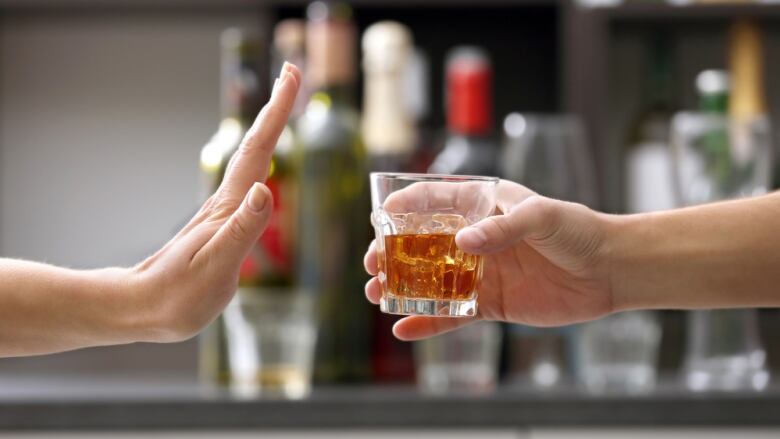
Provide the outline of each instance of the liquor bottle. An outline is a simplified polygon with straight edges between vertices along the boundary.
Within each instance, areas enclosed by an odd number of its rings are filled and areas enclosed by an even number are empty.
[[[251,124],[260,107],[259,88],[259,79],[260,42],[256,37],[238,29],[226,29],[221,36],[221,86],[220,91],[222,119],[217,132],[201,150],[200,163],[202,183],[201,190],[201,202],[214,192],[222,181],[228,162],[238,147],[245,133]],[[230,376],[224,320],[220,315],[199,337],[199,373],[202,381],[207,384],[226,385],[230,383]]]
[[[469,46],[462,46],[454,49],[448,54],[446,64],[446,98],[448,135],[444,148],[435,159],[429,170],[434,173],[447,174],[496,175],[496,162],[498,151],[497,145],[492,135],[493,128],[492,111],[492,67],[487,53],[481,48]]]
[[[362,258],[370,236],[368,219],[370,210],[367,180],[366,153],[359,132],[359,120],[352,98],[356,73],[356,30],[351,18],[351,9],[346,4],[314,2],[307,9],[308,20],[306,28],[307,62],[306,80],[313,93],[304,113],[296,125],[301,152],[296,164],[300,177],[300,199],[298,245],[298,274],[300,287],[316,295],[318,299],[320,327],[314,380],[321,382],[365,381],[370,376],[370,342],[372,309],[360,294],[367,278],[362,269]]]
[[[411,60],[412,39],[410,31],[402,24],[390,21],[383,21],[371,25],[365,32],[362,39],[364,76],[365,80],[363,114],[361,129],[368,155],[370,169],[378,171],[400,171],[406,168],[413,152],[416,139],[413,122],[405,104],[404,82]]]
[[[731,78],[731,95],[729,105],[729,115],[732,122],[731,139],[734,162],[739,166],[750,169],[750,164],[759,149],[756,144],[774,144],[771,134],[771,128],[767,112],[766,95],[764,81],[764,48],[762,31],[754,20],[740,19],[734,22],[730,29],[729,60],[729,67]],[[745,177],[742,181],[749,181],[748,186],[762,187],[764,192],[773,186],[772,172],[775,171],[775,166],[755,167],[753,178]],[[757,192],[747,193],[744,187],[740,192],[740,196],[757,194]],[[773,163],[770,149],[770,156],[764,158],[768,164]],[[780,174],[775,174],[774,179],[780,178]]]
[[[493,128],[492,111],[492,68],[487,53],[479,47],[463,46],[454,49],[447,55],[446,68],[446,91],[447,135],[444,148],[437,156],[429,168],[429,172],[441,174],[496,175],[498,147],[492,135]],[[417,383],[421,392],[481,394],[492,391],[496,385],[499,369],[498,365],[504,332],[500,324],[493,322],[481,322],[429,339],[415,342],[414,351],[417,369]],[[460,353],[471,350],[475,345],[485,348],[487,364],[475,365],[473,361]]]
[[[408,27],[396,22],[384,21],[373,24],[365,31],[362,39],[364,80],[364,103],[361,129],[368,154],[369,167],[370,171],[408,172],[415,160],[414,150],[417,139],[406,92],[407,79],[412,59],[412,37]],[[372,364],[374,382],[413,382],[414,366],[410,344],[397,340],[392,334],[392,326],[398,318],[382,313],[377,308],[374,313],[374,328]]]

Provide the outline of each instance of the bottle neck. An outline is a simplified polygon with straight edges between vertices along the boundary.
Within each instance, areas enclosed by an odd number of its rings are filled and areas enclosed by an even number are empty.
[[[402,71],[398,69],[382,71],[367,75],[365,82],[362,128],[363,139],[370,154],[380,155],[391,154],[403,154],[410,153],[414,146],[414,140],[413,123],[405,107]]]
[[[356,35],[355,28],[351,21],[329,19],[321,21],[310,21],[307,25],[307,55],[306,62],[308,87],[316,91],[331,91],[338,95],[340,90],[351,88],[356,74]]]
[[[339,107],[355,107],[354,88],[353,84],[324,84],[313,92],[313,98],[322,99],[323,96],[327,96],[327,99],[332,106]]]
[[[756,24],[748,20],[739,20],[732,27],[730,37],[730,53],[729,60],[732,82],[732,87],[729,111],[731,117],[740,120],[766,113],[766,106],[763,85],[763,47],[761,34]]]
[[[492,72],[487,68],[482,66],[474,68],[468,66],[461,68],[456,66],[450,69],[447,74],[447,121],[448,131],[452,134],[472,137],[488,135],[492,129]]]
[[[222,66],[221,107],[221,114],[223,119],[234,119],[245,125],[251,124],[260,109],[259,88],[259,83],[257,66],[252,60],[238,56],[230,55],[228,60],[224,61]]]
[[[715,114],[720,114],[724,115],[728,113],[729,107],[729,97],[727,93],[712,93],[708,94],[704,94],[700,96],[700,110],[706,113]]]

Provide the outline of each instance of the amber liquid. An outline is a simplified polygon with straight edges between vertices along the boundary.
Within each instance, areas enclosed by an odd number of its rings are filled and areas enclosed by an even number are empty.
[[[416,299],[457,300],[473,300],[482,265],[482,257],[462,252],[456,247],[454,234],[403,234],[386,236],[384,240],[385,248],[384,256],[379,258],[379,269],[386,275],[385,293]]]

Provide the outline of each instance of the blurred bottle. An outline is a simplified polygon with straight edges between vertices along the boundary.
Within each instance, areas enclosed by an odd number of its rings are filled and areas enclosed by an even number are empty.
[[[733,161],[748,174],[753,174],[747,180],[752,181],[754,188],[748,195],[754,195],[766,192],[771,186],[773,178],[771,174],[774,167],[770,166],[754,167],[750,165],[751,160],[762,147],[759,143],[772,144],[770,123],[768,118],[764,80],[764,48],[762,31],[754,20],[741,19],[734,22],[730,30],[729,66],[732,82],[732,90],[729,105],[729,115],[732,123],[731,136]],[[773,148],[770,147],[767,152],[770,156],[765,158],[768,163],[772,163]]]
[[[492,68],[485,50],[476,47],[464,46],[453,49],[447,56],[446,69],[446,102],[448,136],[443,149],[430,166],[429,172],[443,174],[496,175],[497,146],[492,135],[493,126],[492,89]],[[414,346],[418,386],[423,393],[442,394],[454,393],[481,394],[492,392],[497,384],[503,332],[500,324],[493,322],[480,322],[433,338],[417,342]]]
[[[201,179],[201,201],[205,201],[218,187],[224,176],[228,162],[238,147],[245,133],[252,123],[260,107],[259,73],[261,42],[257,37],[238,29],[226,29],[221,36],[221,86],[220,90],[222,119],[218,130],[203,148],[200,157]],[[199,372],[203,382],[209,384],[227,385],[230,381],[230,376],[224,320],[221,315],[200,335]]]
[[[729,85],[722,75],[704,71],[697,79],[697,86],[702,94],[702,112],[680,112],[674,117],[672,132],[673,151],[678,164],[676,176],[678,182],[679,202],[690,205],[738,197],[757,195],[764,193],[771,187],[773,167],[772,157],[773,151],[770,125],[766,110],[763,80],[762,43],[761,33],[754,23],[746,20],[739,20],[731,27],[729,58],[731,81],[731,95],[722,89]]]
[[[771,182],[771,144],[763,90],[762,40],[758,28],[751,21],[739,20],[731,27],[729,61],[731,72],[731,95],[727,94],[729,83],[724,72],[710,71],[702,72],[696,80],[701,96],[703,115],[682,114],[675,117],[673,128],[675,150],[677,155],[678,190],[682,200],[686,205],[766,192]],[[685,381],[689,389],[696,391],[723,391],[764,390],[770,379],[766,364],[766,353],[760,340],[757,310],[740,310],[691,311],[688,321],[688,343],[684,366]],[[727,108],[729,117],[724,117]]]
[[[415,48],[412,53],[406,75],[403,88],[407,110],[411,117],[415,126],[416,138],[414,152],[409,164],[407,171],[417,173],[426,173],[439,151],[441,144],[436,139],[436,131],[430,124],[430,62],[427,54],[422,48]]]
[[[370,171],[401,172],[409,171],[412,164],[416,135],[412,118],[406,100],[406,76],[412,62],[412,37],[408,27],[390,20],[372,24],[365,32],[362,39],[364,79],[364,108],[361,128],[368,155]],[[378,382],[411,382],[415,374],[410,343],[401,342],[392,335],[392,327],[397,317],[382,313],[377,308],[375,316],[372,363],[374,380]]]
[[[378,171],[401,171],[406,169],[413,153],[415,138],[414,125],[405,105],[404,78],[411,61],[412,37],[408,28],[400,23],[389,21],[382,21],[374,24],[367,28],[362,39],[364,79],[364,99],[362,123],[361,129],[368,154],[370,169]]]
[[[646,212],[670,209],[676,206],[675,200],[669,143],[670,122],[675,109],[674,98],[674,79],[672,53],[669,39],[663,36],[654,36],[647,47],[648,66],[645,70],[643,78],[641,110],[629,129],[625,163],[625,210],[630,213]]]
[[[446,64],[446,102],[448,135],[444,148],[438,155],[428,170],[433,173],[446,174],[497,175],[496,167],[498,148],[492,134],[493,128],[492,87],[493,73],[488,54],[481,48],[469,46],[462,46],[454,49],[448,54]]]
[[[301,288],[318,296],[320,326],[315,380],[322,382],[362,381],[370,377],[370,343],[372,310],[361,294],[367,277],[362,268],[362,257],[370,237],[368,216],[370,212],[367,179],[366,153],[359,132],[359,119],[353,103],[353,92],[356,73],[356,31],[347,4],[315,2],[307,8],[308,21],[306,29],[307,61],[306,79],[313,93],[304,113],[296,125],[301,150],[297,162],[301,188],[298,233],[298,274]]]

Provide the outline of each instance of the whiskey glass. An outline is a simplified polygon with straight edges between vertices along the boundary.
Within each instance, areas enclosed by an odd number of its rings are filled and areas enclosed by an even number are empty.
[[[458,231],[493,214],[496,206],[496,189],[499,179],[495,177],[394,173],[372,173],[370,177],[372,204],[372,223],[375,227],[379,274],[382,293],[380,311],[391,314],[454,317],[473,317],[477,311],[477,296],[483,268],[483,257],[462,252],[455,243],[455,236]]]

